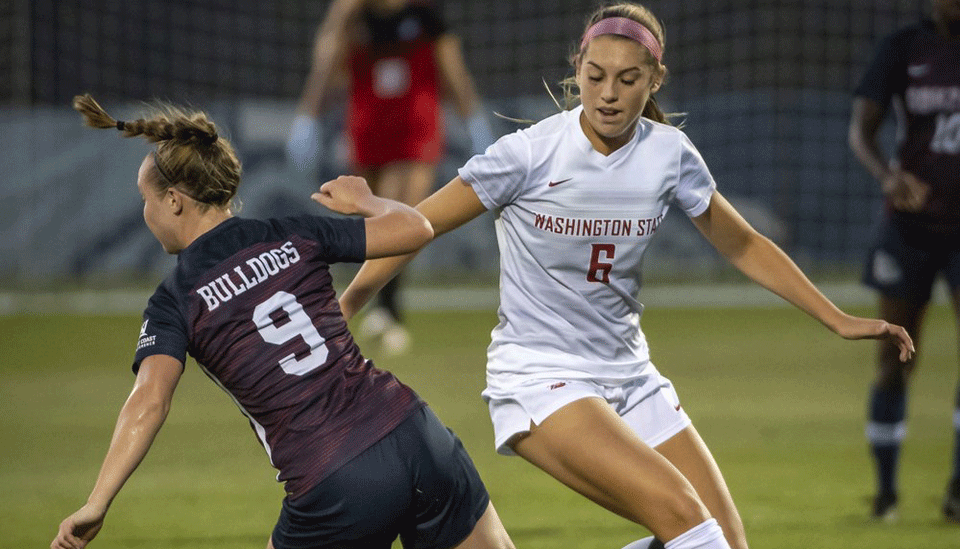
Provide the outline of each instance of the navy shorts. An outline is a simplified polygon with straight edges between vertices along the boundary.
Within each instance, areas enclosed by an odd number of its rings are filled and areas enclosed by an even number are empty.
[[[885,296],[925,303],[930,300],[937,275],[942,273],[951,289],[960,288],[960,239],[956,235],[946,236],[927,233],[906,227],[888,218],[883,224],[878,242],[870,249],[862,279],[865,284],[879,291]]]
[[[399,536],[405,548],[426,549],[441,549],[455,546],[469,535],[488,506],[489,496],[470,458],[457,437],[445,427],[428,407],[424,406],[377,443],[328,476],[306,494],[293,501],[283,500],[281,513],[271,536],[275,549],[346,548],[389,549],[393,541]]]

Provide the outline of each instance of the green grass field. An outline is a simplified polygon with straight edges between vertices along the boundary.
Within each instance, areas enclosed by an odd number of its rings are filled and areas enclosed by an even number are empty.
[[[953,394],[957,377],[955,329],[946,306],[932,309],[910,400],[910,431],[902,458],[900,522],[888,526],[866,520],[867,501],[872,492],[872,469],[863,435],[865,396],[873,371],[873,342],[843,342],[794,309],[649,309],[643,320],[656,364],[677,386],[683,404],[714,453],[731,487],[753,548],[804,549],[812,547],[957,549],[960,545],[960,526],[944,524],[938,510],[949,467]],[[51,316],[0,317],[0,547],[47,548],[61,519],[82,504],[94,481],[117,414],[134,380],[129,365],[140,324],[138,315],[117,317]],[[263,547],[278,512],[282,491],[261,448],[233,403],[190,363],[181,382],[170,417],[147,458],[114,503],[103,531],[92,546],[106,549],[139,547],[197,549]],[[597,507],[519,459],[495,455],[486,407],[478,396],[484,382],[485,348],[496,317],[493,312],[410,313],[415,348],[405,357],[379,362],[417,390],[462,438],[485,479],[504,522],[519,548],[618,548],[646,531]]]

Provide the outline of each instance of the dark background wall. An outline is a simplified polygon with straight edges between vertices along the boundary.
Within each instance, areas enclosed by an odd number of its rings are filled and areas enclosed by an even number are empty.
[[[0,223],[0,236],[7,236],[9,253],[0,265],[0,277],[22,278],[41,264],[28,250],[45,233],[63,234],[63,246],[84,257],[96,256],[104,237],[78,219],[65,228],[49,215],[71,215],[71,204],[50,205],[66,173],[84,179],[69,184],[83,198],[105,185],[119,189],[125,182],[105,183],[103,160],[91,160],[89,134],[78,128],[68,102],[77,92],[90,91],[106,103],[122,106],[155,98],[212,109],[238,143],[250,180],[292,179],[282,166],[282,142],[308,66],[313,34],[330,2],[297,0],[10,0],[0,4],[0,143],[13,153],[0,160],[0,194],[9,198]],[[878,185],[860,168],[845,144],[851,94],[880,37],[919,18],[928,8],[929,0],[758,0],[654,1],[644,3],[663,20],[667,36],[665,60],[671,75],[658,97],[667,111],[682,113],[686,131],[701,151],[721,187],[759,227],[777,240],[808,269],[849,274],[856,270],[880,208]],[[595,3],[565,0],[448,0],[439,2],[452,29],[463,38],[466,57],[489,109],[510,117],[539,118],[555,110],[545,89],[571,73],[567,60]],[[663,243],[663,265],[713,262],[713,258],[697,243],[681,236]],[[464,135],[451,119],[451,145],[441,178],[449,176],[466,155]],[[460,251],[454,269],[472,256],[486,257],[488,243],[472,245],[483,252]],[[259,194],[250,202],[283,206],[284,201]],[[332,159],[321,170],[321,177],[344,168]],[[137,272],[157,263],[149,259],[123,268]],[[513,131],[517,125],[497,119],[497,133]],[[335,135],[338,123],[334,112],[326,122]],[[253,206],[252,214],[275,213],[268,207]],[[134,214],[125,215],[130,228],[136,226]],[[79,263],[96,265],[97,259],[81,259]],[[718,277],[724,270],[709,268]]]

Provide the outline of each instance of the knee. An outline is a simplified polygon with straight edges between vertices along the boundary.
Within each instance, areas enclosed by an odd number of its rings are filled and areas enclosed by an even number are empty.
[[[709,519],[712,516],[691,486],[680,490],[665,491],[644,502],[644,506],[653,511],[650,518],[650,524],[645,525],[660,539],[672,539]]]
[[[905,392],[907,384],[908,374],[908,370],[905,365],[901,365],[896,357],[894,363],[882,363],[877,376],[875,385],[877,389],[889,393],[900,393]]]

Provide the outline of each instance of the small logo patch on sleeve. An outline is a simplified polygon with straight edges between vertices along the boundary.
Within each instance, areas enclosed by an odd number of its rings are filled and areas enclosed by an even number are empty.
[[[147,328],[149,319],[144,321],[144,322],[141,328],[140,333],[138,338],[138,342],[136,350],[138,351],[144,348],[155,344],[156,335],[147,335]]]

